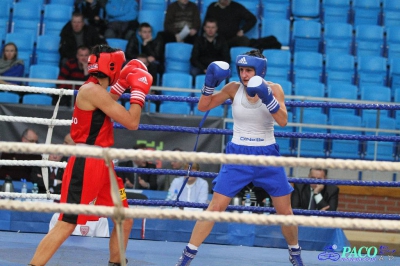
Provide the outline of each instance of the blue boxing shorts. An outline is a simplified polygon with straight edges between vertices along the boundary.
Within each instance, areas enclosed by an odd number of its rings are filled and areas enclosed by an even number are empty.
[[[213,191],[232,198],[247,185],[251,182],[257,187],[261,187],[270,195],[276,197],[283,196],[291,193],[293,189],[289,183],[285,171],[283,167],[267,166],[258,166],[229,164],[224,164],[216,178],[213,181]],[[280,156],[278,143],[266,146],[246,146],[235,144],[230,141],[226,147],[226,154],[264,155],[265,156]]]

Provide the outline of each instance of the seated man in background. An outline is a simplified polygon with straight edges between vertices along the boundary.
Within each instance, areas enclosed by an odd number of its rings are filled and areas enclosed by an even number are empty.
[[[198,177],[189,176],[186,184],[181,194],[179,199],[182,201],[200,203],[207,203],[208,199],[209,189],[208,182],[202,178]],[[186,177],[182,176],[174,179],[169,189],[169,194],[172,195],[176,194],[176,191],[180,191]],[[191,171],[199,171],[200,167],[198,163],[193,163],[192,166]],[[189,168],[189,164],[186,164],[184,168],[186,170]]]
[[[195,76],[201,74],[205,74],[207,68],[209,64],[215,61],[219,61],[230,62],[230,52],[228,44],[224,38],[217,33],[218,31],[217,20],[210,18],[205,21],[203,28],[204,32],[203,36],[198,36],[195,40],[192,51],[190,60],[191,64],[191,74],[195,79]]]
[[[128,172],[122,172],[118,174],[120,178],[124,180],[125,184],[125,188],[132,189],[140,189],[157,190],[157,174],[147,174]],[[155,169],[156,165],[152,163],[147,161],[137,160],[128,160],[130,161],[120,162],[117,166],[123,167],[140,168],[144,168]],[[144,150],[147,149],[146,144],[138,144],[133,147],[133,149],[140,149]]]
[[[4,180],[4,178],[8,175],[15,181],[21,181],[21,179],[26,179],[29,183],[30,179],[30,176],[33,166],[7,166],[5,165],[0,167],[0,179]],[[0,159],[3,160],[42,160],[42,156],[39,154],[34,154],[12,153],[7,153],[3,152]],[[26,128],[21,135],[20,141],[26,143],[38,143],[39,138],[37,133],[34,129],[30,128]]]
[[[89,75],[87,67],[88,63],[88,58],[90,53],[90,49],[85,46],[79,46],[76,53],[76,57],[70,59],[60,68],[60,72],[57,80],[82,81],[82,83],[88,79]],[[71,106],[71,98],[73,97],[67,96],[63,96],[60,101],[60,105]],[[66,89],[74,89],[73,85],[69,84],[58,84],[56,87]],[[57,102],[58,98],[57,94],[53,99],[53,106]],[[75,89],[79,89],[79,86],[76,86]]]
[[[302,184],[294,183],[294,190],[291,196],[291,204],[293,209],[306,209],[310,210],[331,211],[336,211],[338,206],[338,202],[339,188],[335,185],[313,184]],[[327,169],[311,168],[309,172],[309,178],[318,179],[327,179]]]
[[[54,189],[58,184],[58,180],[61,179],[62,181],[62,175],[65,169],[56,167],[50,167],[50,166],[46,168],[48,172],[48,181],[49,191],[54,194]],[[33,183],[37,183],[39,189],[39,193],[46,193],[46,188],[44,182],[44,180],[42,174],[42,167],[36,166],[35,165],[32,169],[31,176],[31,182]],[[50,154],[48,159],[49,161],[60,162],[63,156],[61,155],[54,154]],[[58,191],[59,195],[60,191]]]

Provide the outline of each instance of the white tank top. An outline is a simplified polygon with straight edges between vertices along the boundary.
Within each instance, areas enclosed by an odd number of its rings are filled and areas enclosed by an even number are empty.
[[[243,83],[239,87],[234,97],[232,105],[232,113],[234,122],[232,143],[248,146],[263,146],[270,145],[275,143],[274,131],[273,127],[274,123],[274,119],[268,110],[265,104],[264,105],[260,99],[255,103],[250,103],[247,99]]]

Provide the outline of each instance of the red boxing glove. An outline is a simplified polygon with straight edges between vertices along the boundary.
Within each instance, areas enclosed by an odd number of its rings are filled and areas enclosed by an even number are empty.
[[[142,69],[146,71],[147,71],[147,68],[142,61],[136,59],[132,59],[127,63],[121,71],[120,74],[118,81],[111,88],[110,92],[119,96],[123,94],[125,90],[129,88],[129,84],[127,83],[126,78],[128,74],[132,73],[133,69],[138,68]]]
[[[148,94],[153,81],[153,77],[147,72],[141,69],[136,68],[131,73],[127,75],[126,80],[131,88],[131,92],[130,103],[133,104],[138,104],[142,107],[143,107],[146,95]]]

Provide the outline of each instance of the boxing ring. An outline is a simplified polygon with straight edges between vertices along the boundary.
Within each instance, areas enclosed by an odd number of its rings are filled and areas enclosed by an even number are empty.
[[[275,213],[273,208],[261,207],[228,206],[228,212],[218,213],[190,211],[184,211],[176,209],[153,208],[159,206],[205,208],[206,204],[198,204],[179,201],[164,201],[128,200],[130,205],[142,207],[125,209],[117,203],[118,187],[112,181],[112,194],[117,206],[112,207],[34,202],[23,202],[6,198],[36,197],[57,199],[58,195],[25,195],[18,193],[0,193],[5,199],[0,200],[0,210],[44,212],[48,213],[61,212],[74,214],[83,213],[111,217],[120,222],[125,218],[143,219],[206,220],[261,225],[295,225],[311,227],[327,227],[347,229],[380,230],[400,231],[399,215],[340,212],[326,212],[302,210],[294,210],[295,216],[267,215],[259,215],[263,212]],[[0,152],[10,152],[32,154],[44,154],[42,161],[0,161],[0,165],[25,165],[65,167],[65,163],[49,162],[45,154],[55,153],[67,156],[73,155],[77,156],[102,158],[107,162],[117,159],[131,159],[194,162],[212,164],[230,163],[235,164],[280,166],[289,167],[318,167],[332,169],[366,170],[377,171],[400,171],[400,164],[395,162],[317,158],[272,157],[217,154],[201,152],[179,152],[157,151],[72,146],[51,144],[51,134],[53,126],[70,126],[71,120],[56,120],[58,107],[56,105],[52,119],[0,116],[0,121],[45,124],[49,129],[45,144],[32,144],[9,142],[0,142]],[[191,265],[288,265],[287,249],[272,249],[238,246],[225,246],[205,244],[199,250],[199,254]],[[76,260],[83,265],[103,265],[107,262],[108,240],[102,239],[75,237],[71,236],[61,247],[48,265],[65,265],[78,264]],[[127,255],[130,265],[173,265],[177,260],[185,243],[162,242],[142,240],[129,240]],[[7,232],[0,232],[0,241],[5,248],[0,252],[0,265],[24,265],[28,262],[43,235]],[[307,265],[340,265],[340,261],[334,260],[339,252],[332,246],[326,250],[312,251],[303,250],[303,259]],[[398,137],[332,135],[322,134],[288,133],[276,132],[276,137],[315,138],[350,139],[359,139],[379,141],[400,141]],[[400,183],[396,182],[332,180],[314,180],[299,178],[288,180],[294,183],[312,183],[369,186],[399,187]],[[199,128],[171,127],[152,125],[140,125],[139,130],[148,130],[186,132],[194,134],[232,134],[232,130]],[[54,89],[4,85],[0,85],[0,90],[21,90],[29,92],[65,95],[73,95],[73,91]],[[158,169],[150,170],[115,167],[116,171],[126,171],[148,173],[186,175],[187,171]],[[358,108],[361,106],[345,104],[306,103],[296,102],[298,106],[309,107]],[[400,260],[385,253],[373,260],[375,265],[398,265]],[[199,99],[193,97],[163,96],[147,95],[148,100],[165,100],[195,102]],[[377,108],[396,110],[400,108],[393,105],[373,105],[361,107],[372,109]],[[216,173],[194,172],[189,175],[206,178],[215,177]],[[362,265],[368,261],[348,260],[345,265]],[[252,211],[256,214],[243,214],[229,211]],[[120,125],[115,124],[115,128],[123,129]]]

